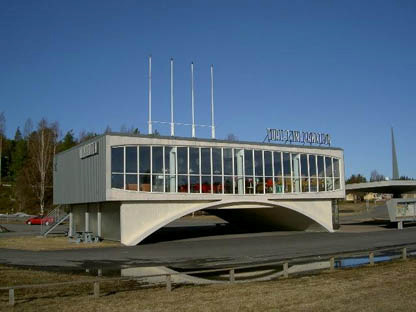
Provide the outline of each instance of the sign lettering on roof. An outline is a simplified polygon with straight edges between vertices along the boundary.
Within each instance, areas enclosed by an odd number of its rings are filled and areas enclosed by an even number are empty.
[[[269,142],[274,141],[282,142],[287,143],[303,143],[325,145],[331,146],[331,138],[329,134],[325,133],[304,131],[290,130],[275,129],[267,128],[267,138]]]

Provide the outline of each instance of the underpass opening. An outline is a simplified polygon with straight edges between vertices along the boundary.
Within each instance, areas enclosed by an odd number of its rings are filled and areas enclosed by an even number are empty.
[[[288,208],[280,206],[265,206],[261,204],[253,209],[252,202],[249,207],[241,208],[241,204],[237,205],[229,205],[212,207],[207,209],[200,210],[177,219],[165,225],[152,233],[139,243],[145,244],[177,240],[205,238],[209,237],[269,232],[288,231],[308,231],[321,232],[328,231],[322,225],[307,216],[303,214]]]

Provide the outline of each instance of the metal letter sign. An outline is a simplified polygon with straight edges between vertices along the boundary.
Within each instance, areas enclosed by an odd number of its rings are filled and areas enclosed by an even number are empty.
[[[80,147],[79,154],[81,159],[83,159],[93,155],[98,154],[98,142],[93,142],[86,145]]]
[[[273,129],[267,128],[267,137],[268,141],[278,141],[288,143],[286,142],[293,143],[301,143],[305,144],[306,143],[313,144],[326,145],[330,146],[331,142],[330,134],[322,133],[305,131],[287,130],[277,129]]]

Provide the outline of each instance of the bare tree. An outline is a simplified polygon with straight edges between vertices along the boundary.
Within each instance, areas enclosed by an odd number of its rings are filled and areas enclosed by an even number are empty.
[[[370,182],[380,181],[384,181],[385,180],[385,176],[381,174],[379,174],[377,170],[373,170],[370,175]]]
[[[107,127],[105,129],[104,133],[107,134],[112,132],[112,130],[110,126],[108,124]]]
[[[57,144],[57,140],[59,131],[57,123],[50,124],[43,118],[39,123],[36,131],[32,132],[28,140],[29,148],[29,165],[26,171],[28,181],[32,186],[40,205],[40,214],[43,215],[45,207],[45,198],[46,188],[52,183],[52,176],[53,158],[55,154]]]
[[[3,111],[2,113],[1,111],[0,116],[0,186],[1,184],[1,172],[2,168],[1,164],[2,154],[3,136],[5,135],[6,125],[6,119]]]
[[[226,137],[225,139],[228,141],[238,141],[238,137],[232,133],[229,133]]]
[[[88,132],[84,129],[80,131],[79,136],[79,142],[81,143],[93,138],[97,136],[97,134],[93,132]]]
[[[28,118],[25,123],[24,128],[23,137],[27,140],[33,131],[33,127],[34,128],[32,120],[29,118]]]
[[[120,127],[120,133],[128,133],[128,129],[126,125],[125,124],[121,124],[123,125]]]

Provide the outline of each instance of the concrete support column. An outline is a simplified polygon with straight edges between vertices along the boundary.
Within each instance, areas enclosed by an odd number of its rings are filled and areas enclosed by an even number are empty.
[[[97,235],[98,237],[102,237],[102,232],[101,221],[102,217],[101,210],[101,205],[99,202],[98,206],[97,217]]]
[[[87,208],[85,214],[85,232],[89,232],[89,208],[87,204]]]
[[[74,227],[73,218],[73,213],[72,206],[70,206],[69,211],[69,226],[68,235],[69,237],[73,237],[74,233],[73,225]]]
[[[403,221],[398,221],[397,226],[398,224],[398,230],[403,230]]]

